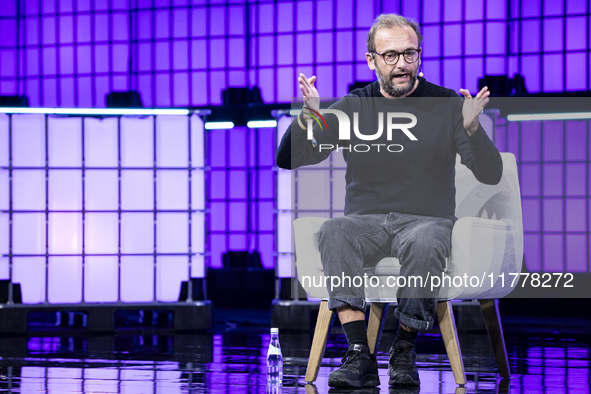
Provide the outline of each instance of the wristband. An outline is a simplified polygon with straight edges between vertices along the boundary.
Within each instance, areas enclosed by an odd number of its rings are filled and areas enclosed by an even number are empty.
[[[305,128],[300,118],[300,116],[304,113],[303,110],[302,111],[297,117],[297,119],[298,123],[302,130],[307,130],[306,126]],[[311,142],[312,142],[313,147],[315,147],[317,146],[317,142],[313,135]],[[305,108],[307,108],[306,106]]]
[[[298,123],[302,130],[307,130],[307,129],[302,122],[300,118],[303,113],[303,110],[297,117],[297,119]]]
[[[311,111],[310,108],[304,105],[302,108],[302,110],[298,116],[297,118],[299,126],[304,130],[307,130],[306,126],[305,128],[300,118],[300,116],[304,114],[304,109],[307,109]],[[315,147],[317,146],[317,142],[312,132],[312,140],[311,140],[313,147]]]

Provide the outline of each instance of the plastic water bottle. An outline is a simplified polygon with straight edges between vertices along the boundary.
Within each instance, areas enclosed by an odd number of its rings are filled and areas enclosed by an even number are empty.
[[[278,328],[271,328],[271,339],[269,345],[267,356],[267,379],[268,383],[281,383],[283,375],[283,359],[279,342],[278,335]]]

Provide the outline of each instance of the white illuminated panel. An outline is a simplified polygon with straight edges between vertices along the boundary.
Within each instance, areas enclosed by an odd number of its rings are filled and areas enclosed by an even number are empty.
[[[5,213],[0,213],[0,256],[7,255],[9,254],[9,215]],[[3,278],[7,279],[8,277]]]
[[[296,274],[294,273],[296,272],[292,272],[292,263],[293,257],[290,255],[279,255],[278,258],[278,265],[277,276],[280,278],[289,278]]]
[[[118,254],[118,227],[119,223],[117,213],[102,213],[87,213],[85,219],[85,253],[90,254]]]
[[[0,210],[9,210],[9,170],[0,170]]]
[[[45,198],[46,194],[45,190],[46,186],[45,177],[45,170],[29,169],[31,170],[12,170],[12,190],[13,196],[18,196],[18,198],[12,198],[12,205],[14,210],[45,210]]]
[[[191,185],[192,205],[192,209],[197,210],[201,210],[205,209],[205,201],[204,197],[205,193],[205,187],[204,170],[193,170],[191,173]]]
[[[545,120],[572,120],[591,119],[591,112],[581,112],[577,113],[553,113],[531,114],[518,114],[508,115],[507,118],[508,121],[522,121]]]
[[[278,169],[277,176],[278,185],[277,190],[277,236],[278,266],[277,275],[281,278],[291,277],[296,274],[293,270],[295,260],[292,231],[292,223],[298,217],[334,217],[343,216],[344,212],[345,192],[346,185],[345,178],[346,165],[341,151],[337,153],[333,152],[328,159],[315,165],[302,167],[294,171]],[[278,146],[292,118],[284,115],[278,122],[277,130],[278,134],[277,141]],[[297,170],[297,183],[295,174]]]
[[[82,213],[49,213],[49,232],[48,236],[49,250],[49,254],[82,254]]]
[[[73,167],[80,168],[82,165],[82,134],[81,130],[83,118],[76,117],[68,118],[58,118],[50,117],[48,127],[48,150],[49,166],[54,167]]]
[[[277,215],[278,241],[278,253],[292,253],[292,228],[293,216],[292,212],[283,212],[279,211]]]
[[[12,282],[21,284],[22,301],[26,304],[43,303],[46,298],[45,290],[46,282],[45,274],[46,272],[46,257],[13,257],[12,262]]]
[[[205,214],[202,212],[196,212],[192,214],[191,220],[192,224],[191,245],[191,253],[199,253],[201,254],[205,252],[205,238],[204,234],[205,218]]]
[[[198,116],[192,116],[190,119],[190,152],[191,166],[196,169],[191,172],[191,200],[190,198],[191,209],[198,212],[191,213],[191,232],[190,236],[191,242],[191,265],[189,269],[189,273],[192,278],[205,278],[205,215],[204,211],[205,207],[205,176],[204,123],[202,119]]]
[[[77,211],[82,211],[82,170],[66,170],[56,169],[49,171],[49,181],[48,198],[49,210],[56,211],[56,210]]]
[[[158,213],[157,218],[157,253],[188,253],[189,246],[188,227],[188,215],[185,213]]]
[[[198,116],[192,116],[190,121],[191,123],[191,131],[190,129],[191,137],[191,161],[192,167],[203,167],[205,164],[204,135],[204,123],[202,119]]]
[[[9,120],[7,115],[0,114],[0,167],[7,167],[9,163]]]
[[[108,108],[20,108],[2,107],[4,108],[0,108],[0,113],[13,114],[53,114],[57,115],[61,114],[66,115],[139,115],[149,116],[150,115],[188,115],[190,110],[184,109],[130,109]]]
[[[85,260],[85,275],[84,279],[85,301],[90,303],[99,302],[116,302],[118,297],[118,260],[117,256],[87,256]]]
[[[205,232],[204,141],[204,123],[197,114],[180,116],[167,114],[163,116],[88,118],[81,116],[46,116],[52,112],[24,111],[0,111],[0,277],[21,284],[24,304],[38,303],[177,302],[182,282],[190,277],[204,277]],[[9,116],[2,112],[13,113],[10,127]]]
[[[45,255],[45,243],[46,225],[45,214],[39,213],[14,213],[12,219],[12,254],[35,255]]]
[[[330,172],[326,170],[314,170],[304,169],[298,170],[297,193],[297,210],[316,210],[320,209],[326,211],[330,210]]]
[[[154,153],[153,118],[149,117],[143,118],[126,117],[121,119],[121,161],[122,167],[141,167],[154,168]]]
[[[295,217],[292,211],[292,204],[293,200],[292,191],[292,184],[293,176],[292,171],[278,168],[277,171],[277,207],[278,211],[277,216],[277,250],[278,254],[277,263],[277,277],[282,278],[287,278],[292,276],[292,265],[295,260],[292,253],[292,222]],[[292,119],[288,116],[283,116],[278,120],[277,133],[277,145],[278,147],[284,134]]]
[[[183,170],[157,170],[157,208],[165,210],[187,210],[189,205],[189,172],[185,169]]]
[[[189,119],[186,117],[170,116],[159,116],[156,122],[156,159],[158,167],[179,167],[186,168],[188,164],[189,148],[188,144],[189,134],[187,132],[189,125]]]
[[[49,262],[48,299],[49,303],[57,304],[68,303],[80,303],[82,300],[82,257],[78,256],[58,257],[49,257]]]
[[[334,210],[340,210],[344,211],[345,205],[346,180],[345,177],[346,169],[332,169],[332,181],[331,185],[332,191],[332,206]],[[340,156],[342,157],[342,153]]]
[[[196,254],[191,256],[191,265],[190,274],[192,278],[201,278],[205,277],[205,258],[203,254]]]
[[[117,170],[87,170],[85,172],[85,208],[88,210],[109,210],[113,211],[118,209],[118,192],[119,194],[118,179],[119,175]]]
[[[85,141],[85,167],[111,167],[116,168],[118,164],[118,118],[105,118],[101,119],[93,118],[86,118],[84,123],[85,131],[84,135]]]
[[[154,258],[151,256],[121,256],[121,301],[126,303],[143,302],[150,302],[154,300]]]
[[[42,115],[22,115],[12,117],[12,143],[10,148],[12,153],[12,165],[19,167],[45,167],[45,117]]]
[[[157,301],[166,302],[177,302],[180,293],[181,281],[188,281],[188,262],[185,256],[159,256],[157,260],[157,272],[156,295]]]
[[[121,210],[154,210],[154,174],[153,170],[121,170]]]
[[[122,213],[121,218],[121,252],[124,254],[146,254],[153,253],[154,249],[154,217],[153,213],[141,213],[131,212],[129,213]]]

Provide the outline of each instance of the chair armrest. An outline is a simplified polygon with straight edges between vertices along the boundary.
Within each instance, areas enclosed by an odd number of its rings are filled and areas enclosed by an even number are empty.
[[[522,229],[509,221],[479,218],[475,217],[463,217],[455,223],[452,235],[451,257],[446,272],[451,278],[457,277],[468,278],[462,280],[462,286],[441,287],[440,299],[502,298],[513,290],[510,286],[512,277],[508,274],[521,272],[523,241]],[[474,279],[470,284],[469,279],[476,276],[478,280]],[[504,286],[501,280],[504,273]]]
[[[299,282],[310,297],[322,299],[328,298],[328,292],[326,287],[316,287],[310,285],[323,283],[324,279],[323,268],[318,243],[318,233],[322,224],[329,218],[311,217],[303,217],[295,220],[293,223],[295,239],[296,259],[296,268]]]

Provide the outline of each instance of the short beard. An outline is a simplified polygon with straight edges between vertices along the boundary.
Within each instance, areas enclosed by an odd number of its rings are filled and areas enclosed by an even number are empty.
[[[414,87],[417,80],[417,75],[410,72],[409,74],[410,78],[408,83],[405,87],[400,87],[396,86],[392,80],[394,73],[394,71],[387,76],[381,73],[379,69],[376,67],[375,71],[381,87],[386,93],[393,97],[400,97],[404,96],[410,92]]]

